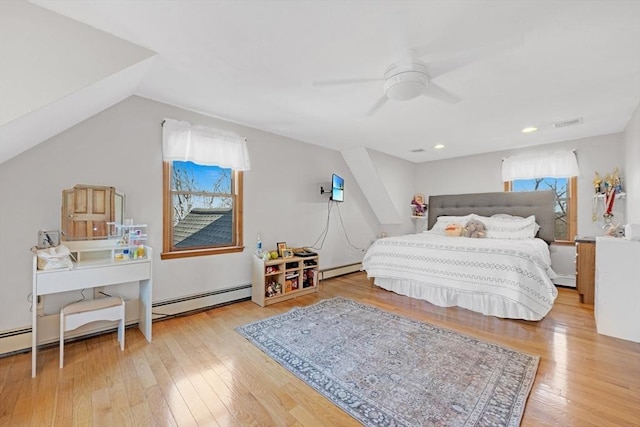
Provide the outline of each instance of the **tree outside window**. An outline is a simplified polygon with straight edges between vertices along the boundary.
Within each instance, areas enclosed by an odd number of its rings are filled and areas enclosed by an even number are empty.
[[[170,258],[242,251],[241,213],[242,209],[242,172],[216,166],[199,165],[192,162],[173,161],[165,162],[164,179],[165,192],[164,197],[164,237],[162,258]]]
[[[576,178],[555,178],[543,177],[545,178],[524,179],[520,179],[505,183],[505,187],[506,191],[545,191],[552,190],[555,194],[555,241],[573,241],[576,233]]]

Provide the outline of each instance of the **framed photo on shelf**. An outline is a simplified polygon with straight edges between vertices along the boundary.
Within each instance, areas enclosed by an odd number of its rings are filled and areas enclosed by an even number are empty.
[[[424,205],[424,195],[420,194],[415,194],[414,197],[415,202],[421,205]]]
[[[283,257],[283,251],[287,249],[287,245],[286,242],[278,242],[277,245],[277,251],[279,256],[282,257]]]
[[[286,248],[282,250],[282,258],[292,258],[294,255],[294,253],[292,249]]]

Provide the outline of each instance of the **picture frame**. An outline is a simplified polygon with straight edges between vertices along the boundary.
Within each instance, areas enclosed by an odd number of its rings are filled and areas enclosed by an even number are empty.
[[[292,249],[286,248],[282,250],[282,258],[286,259],[288,258],[292,258],[294,255],[294,253]]]
[[[422,194],[415,194],[414,197],[414,199],[418,204],[423,205],[424,205],[424,195]]]
[[[287,246],[286,242],[278,242],[277,245],[277,251],[279,256],[282,257],[283,257],[283,251],[287,249]]]

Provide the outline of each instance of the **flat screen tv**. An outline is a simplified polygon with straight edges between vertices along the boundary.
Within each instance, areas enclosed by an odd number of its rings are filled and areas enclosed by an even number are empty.
[[[332,183],[331,200],[339,202],[344,202],[344,179],[336,174],[332,174]]]

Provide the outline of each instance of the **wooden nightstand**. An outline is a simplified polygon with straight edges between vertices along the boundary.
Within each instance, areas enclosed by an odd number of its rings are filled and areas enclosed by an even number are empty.
[[[576,286],[582,303],[594,305],[595,283],[595,270],[596,242],[595,237],[584,237],[575,239],[576,251]]]

